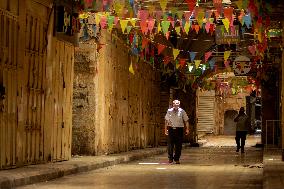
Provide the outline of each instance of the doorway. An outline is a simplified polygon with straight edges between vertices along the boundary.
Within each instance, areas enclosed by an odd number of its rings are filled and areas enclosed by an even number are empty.
[[[235,124],[234,119],[238,114],[239,113],[235,110],[227,110],[224,115],[224,135],[235,135],[236,130],[235,132],[236,122]]]

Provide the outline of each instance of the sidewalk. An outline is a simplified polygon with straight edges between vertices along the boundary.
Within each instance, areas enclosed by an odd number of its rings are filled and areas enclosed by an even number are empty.
[[[160,147],[156,148],[148,148],[139,150],[135,150],[127,152],[116,154],[97,156],[85,156],[75,157],[68,161],[35,165],[31,165],[20,168],[0,171],[0,189],[9,189],[24,185],[51,180],[68,175],[92,170],[122,163],[128,162],[134,160],[148,157],[166,152],[166,147]]]
[[[284,161],[282,161],[282,158],[281,149],[264,149],[263,156],[263,189],[283,189],[284,187]]]

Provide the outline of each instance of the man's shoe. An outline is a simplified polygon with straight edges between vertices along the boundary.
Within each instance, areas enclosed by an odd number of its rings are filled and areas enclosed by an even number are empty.
[[[180,164],[180,161],[178,160],[174,162],[177,164]]]
[[[169,160],[168,163],[173,163],[173,160]]]
[[[241,148],[237,147],[236,152],[239,152],[239,149]]]

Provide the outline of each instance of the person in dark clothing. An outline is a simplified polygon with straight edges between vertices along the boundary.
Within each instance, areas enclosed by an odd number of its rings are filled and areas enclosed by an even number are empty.
[[[238,116],[234,119],[234,122],[237,122],[236,127],[236,134],[235,141],[236,139],[237,148],[236,152],[239,152],[239,149],[241,149],[241,153],[244,153],[244,149],[246,137],[248,131],[250,126],[248,117],[245,113],[245,111],[244,107],[241,107],[239,111],[239,112]]]
[[[189,133],[189,123],[188,121],[189,119],[186,113],[183,109],[179,107],[180,103],[180,101],[178,100],[174,100],[173,103],[173,108],[168,109],[167,113],[165,117],[165,133],[168,137],[168,153],[169,163],[173,163],[173,159],[176,163],[176,164],[180,164],[179,160],[181,155],[182,144],[183,140],[183,135],[184,123],[186,126],[186,135],[190,134]],[[175,148],[175,153],[173,152],[174,150]]]

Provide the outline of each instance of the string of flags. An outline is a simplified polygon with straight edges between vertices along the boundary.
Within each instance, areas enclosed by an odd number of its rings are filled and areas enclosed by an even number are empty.
[[[259,59],[264,58],[265,49],[267,48],[267,36],[262,33],[269,24],[270,20],[266,13],[271,9],[264,3],[257,2],[253,0],[241,0],[233,2],[239,7],[236,9],[230,6],[224,6],[221,0],[212,0],[214,8],[210,10],[196,5],[200,2],[196,0],[185,0],[189,10],[184,11],[178,10],[178,7],[172,7],[170,11],[167,6],[169,0],[159,0],[159,6],[148,4],[148,9],[139,9],[136,2],[129,0],[124,1],[108,0],[97,1],[91,0],[83,0],[86,7],[90,8],[95,7],[100,11],[95,13],[83,12],[80,14],[81,24],[86,25],[85,29],[92,32],[95,36],[99,28],[107,29],[110,33],[114,28],[120,30],[126,35],[128,35],[128,45],[134,55],[146,56],[146,54],[151,55],[150,59],[153,64],[155,59],[154,46],[157,50],[157,56],[163,56],[162,62],[166,65],[171,62],[174,64],[176,69],[187,67],[189,72],[194,72],[197,68],[203,72],[207,69],[214,69],[216,60],[213,56],[214,51],[205,52],[202,56],[198,54],[198,58],[202,57],[205,59],[196,59],[197,52],[191,52],[181,49],[174,48],[160,43],[153,40],[153,36],[158,35],[164,35],[168,40],[171,36],[171,32],[175,32],[180,38],[185,38],[190,35],[190,31],[194,31],[198,33],[202,31],[212,35],[215,31],[219,20],[224,27],[221,31],[222,35],[226,32],[231,33],[235,32],[235,19],[239,22],[242,30],[253,28],[254,38],[258,41],[247,47],[252,57],[256,57]],[[226,68],[231,69],[230,62],[231,51],[224,51],[224,64]],[[129,71],[134,75],[134,69],[131,61]],[[171,49],[172,54],[164,54],[165,49]],[[180,56],[181,52],[188,53],[186,58]],[[82,31],[80,36],[88,35],[87,32]],[[143,35],[139,37],[138,33]],[[141,1],[142,4],[147,2]]]

